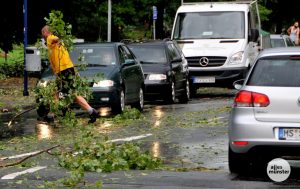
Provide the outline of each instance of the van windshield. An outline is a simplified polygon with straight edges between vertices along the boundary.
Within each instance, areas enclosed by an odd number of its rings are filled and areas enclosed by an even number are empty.
[[[245,38],[245,25],[244,12],[231,12],[225,11],[227,12],[199,12],[179,13],[176,22],[173,38],[177,40],[180,39],[241,39]]]

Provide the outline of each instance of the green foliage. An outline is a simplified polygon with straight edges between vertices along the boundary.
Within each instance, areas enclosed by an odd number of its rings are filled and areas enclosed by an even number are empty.
[[[72,27],[72,25],[64,22],[63,19],[63,13],[60,11],[52,10],[49,14],[49,18],[44,18],[46,21],[46,25],[48,25],[50,27],[50,31],[56,36],[63,41],[64,44],[67,49],[67,50],[71,50],[73,46],[73,40],[74,38],[71,33]]]
[[[259,10],[260,14],[261,22],[268,21],[269,21],[269,16],[272,12],[272,10],[268,9],[264,6],[261,4],[259,4]]]
[[[69,108],[74,102],[76,96],[84,96],[88,101],[91,97],[91,91],[89,86],[89,82],[87,79],[79,77],[80,76],[74,76],[72,86],[68,86],[71,88],[68,94],[63,94],[63,97],[57,99],[59,95],[58,85],[62,85],[62,83],[59,78],[56,80],[47,81],[46,83],[46,87],[42,85],[38,85],[35,90],[36,95],[40,102],[36,105],[38,106],[43,105],[49,107],[50,107],[50,112],[52,112],[56,115],[57,115],[60,120],[62,124],[67,125],[73,126],[77,125],[74,112],[73,114]]]
[[[22,76],[24,71],[24,49],[23,45],[13,45],[13,49],[7,56],[7,61],[5,61],[5,58],[0,57],[0,78],[12,77],[17,76]]]
[[[134,108],[125,108],[125,109],[122,114],[120,114],[116,115],[113,119],[113,122],[118,123],[124,123],[126,121],[131,120],[135,120],[139,119],[143,116],[141,112],[138,110]]]
[[[126,143],[118,145],[114,143],[106,142],[97,142],[97,140],[92,140],[95,142],[91,143],[90,139],[83,138],[82,140],[74,144],[74,150],[79,154],[69,153],[63,154],[60,158],[59,164],[63,167],[73,170],[78,170],[100,172],[111,172],[117,170],[124,170],[135,169],[139,170],[152,169],[158,168],[161,164],[161,160],[157,158],[153,158],[148,152],[142,153],[139,147],[132,143]]]

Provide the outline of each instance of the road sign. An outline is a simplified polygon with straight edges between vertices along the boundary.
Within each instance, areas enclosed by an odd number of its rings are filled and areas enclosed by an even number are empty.
[[[153,20],[157,20],[157,7],[155,6],[152,7],[153,11]]]

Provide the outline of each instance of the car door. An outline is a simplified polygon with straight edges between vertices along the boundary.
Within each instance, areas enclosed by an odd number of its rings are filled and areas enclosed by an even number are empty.
[[[184,87],[183,83],[185,79],[185,76],[183,76],[183,67],[181,55],[179,53],[176,49],[175,45],[171,43],[170,42],[167,46],[169,57],[170,57],[171,67],[175,81],[175,89],[178,90],[182,89]]]
[[[119,51],[121,59],[121,72],[125,86],[125,88],[126,94],[125,92],[126,99],[128,102],[129,103],[133,101],[138,97],[140,85],[139,86],[140,80],[139,76],[138,78],[139,72],[139,67],[133,56],[129,53],[129,51],[126,46],[122,45],[120,46],[119,47]]]

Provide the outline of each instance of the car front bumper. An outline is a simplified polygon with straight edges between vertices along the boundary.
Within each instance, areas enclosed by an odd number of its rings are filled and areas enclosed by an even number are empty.
[[[244,78],[248,71],[248,67],[239,67],[235,68],[235,67],[230,68],[226,68],[220,69],[222,68],[210,69],[205,69],[189,67],[189,79],[190,83],[197,86],[210,85],[214,85],[221,86],[225,84],[232,83],[237,80]],[[197,83],[195,82],[195,78],[214,78],[216,82],[210,83]]]
[[[150,98],[154,97],[156,98],[163,97],[167,94],[170,89],[170,83],[166,80],[158,81],[154,81],[146,80],[145,83],[145,96],[146,98]]]
[[[92,107],[96,108],[108,106],[112,106],[114,103],[118,102],[119,94],[118,90],[114,87],[109,87],[111,88],[91,88],[92,92],[92,97],[88,102]],[[72,107],[77,108],[79,108],[79,105],[76,103],[75,102],[72,106]]]

